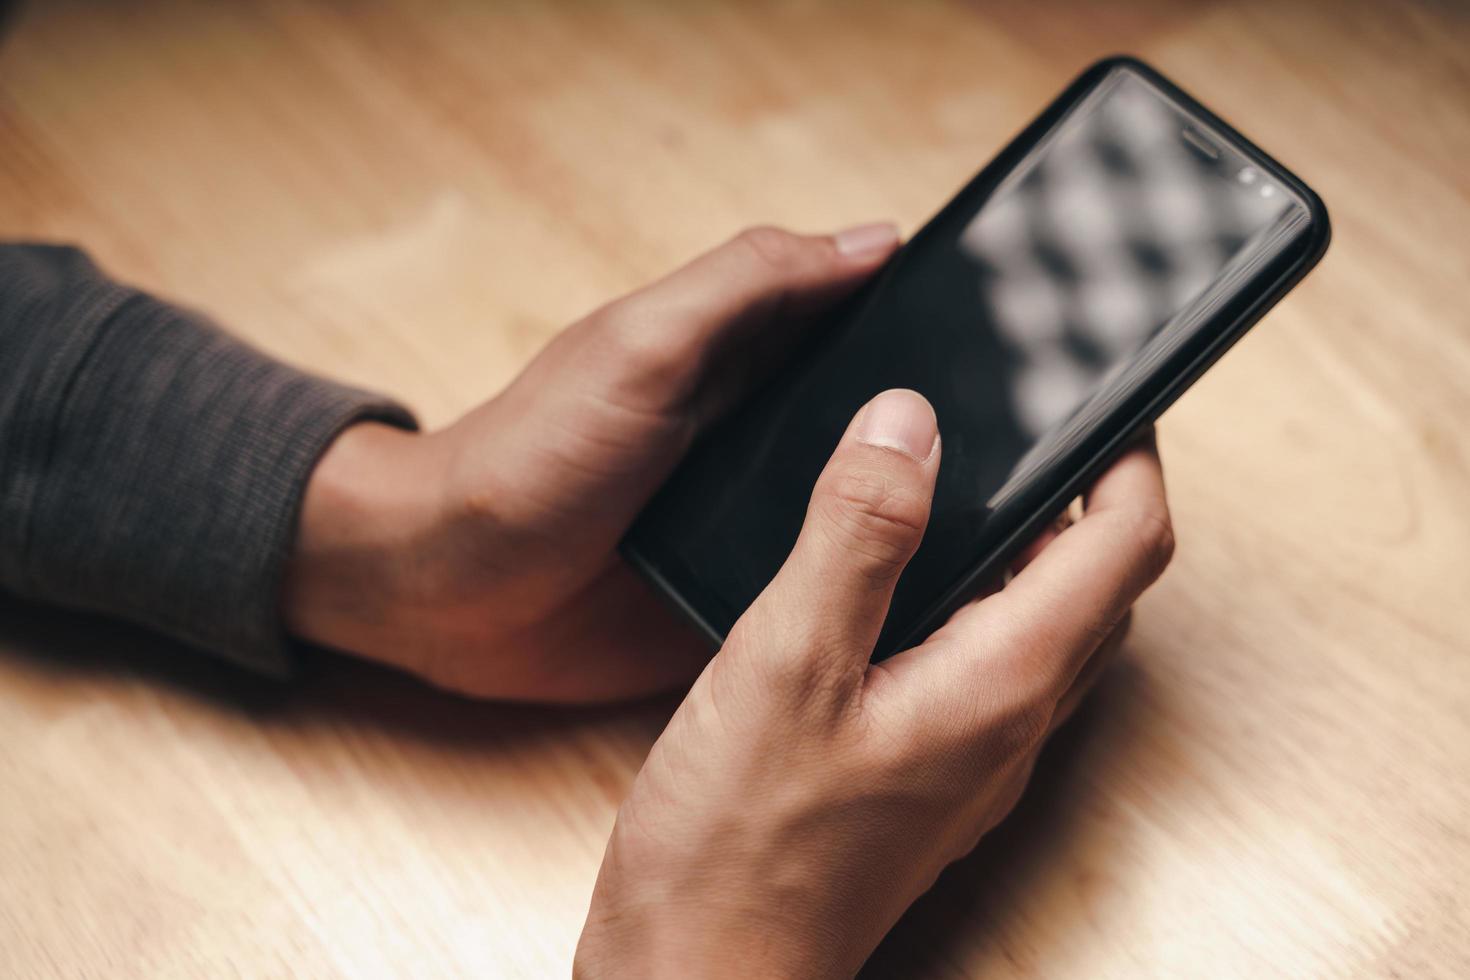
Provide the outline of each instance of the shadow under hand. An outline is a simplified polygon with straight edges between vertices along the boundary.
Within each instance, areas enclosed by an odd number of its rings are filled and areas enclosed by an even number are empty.
[[[101,617],[37,605],[0,594],[0,679],[11,696],[63,710],[70,699],[78,703],[104,695],[124,703],[135,697],[140,686],[185,710],[237,721],[243,719],[263,729],[284,732],[297,741],[365,732],[417,743],[435,752],[483,754],[579,729],[613,725],[634,743],[652,744],[681,699],[681,692],[633,703],[585,707],[544,706],[476,701],[434,688],[404,674],[346,656],[318,650],[304,650],[297,676],[286,682],[265,678],[142,628]]]
[[[1128,721],[1150,683],[1144,671],[1129,659],[1117,663],[1066,727],[1056,734],[1040,756],[1025,794],[1009,817],[983,838],[976,850],[946,870],[933,887],[913,905],[874,952],[861,977],[990,976],[1001,972],[1052,977],[1083,943],[1061,942],[1037,945],[1035,934],[1063,937],[1087,929],[1089,901],[1105,901],[1083,857],[1106,835],[1108,848],[1120,846],[1116,820],[1102,828],[1098,813],[1107,809],[1109,788],[1097,775],[1137,756],[1141,731]],[[1058,876],[1066,881],[1066,901],[1056,901]]]

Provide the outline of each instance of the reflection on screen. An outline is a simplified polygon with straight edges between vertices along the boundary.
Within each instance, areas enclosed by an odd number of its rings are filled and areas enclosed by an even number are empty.
[[[1034,476],[1078,444],[1248,276],[1305,227],[1306,209],[1287,189],[1271,184],[1137,74],[1119,67],[1076,106],[1004,180],[947,210],[898,256],[810,358],[791,369],[694,451],[635,530],[641,549],[675,584],[692,576],[722,609],[716,627],[725,631],[772,577],[795,542],[812,485],[851,417],[873,395],[892,386],[917,389],[936,406],[944,450],[933,512],[925,540],[899,585],[884,642],[893,642],[999,538],[1007,511],[1024,509]]]

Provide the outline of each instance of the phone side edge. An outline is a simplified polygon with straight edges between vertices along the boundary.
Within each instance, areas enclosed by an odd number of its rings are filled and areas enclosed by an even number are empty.
[[[625,561],[652,586],[654,591],[670,609],[692,626],[710,643],[712,650],[719,650],[727,637],[704,617],[686,594],[687,590],[676,588],[655,563],[642,553],[634,542],[626,536],[620,542],[617,549],[620,556]]]
[[[995,548],[983,555],[929,610],[925,612],[891,649],[877,651],[874,659],[883,659],[923,641],[969,600],[982,584],[996,575],[1071,501],[1104,472],[1145,428],[1155,423],[1195,382],[1293,289],[1321,260],[1331,239],[1331,227],[1325,208],[1318,199],[1310,232],[1301,252],[1265,290],[1189,364],[1150,398],[1143,408],[1116,427],[1109,439],[1081,468]]]

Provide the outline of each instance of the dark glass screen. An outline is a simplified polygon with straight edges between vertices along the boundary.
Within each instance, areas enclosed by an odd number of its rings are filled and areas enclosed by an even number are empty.
[[[987,186],[971,187],[917,236],[851,306],[818,345],[700,444],[641,518],[630,539],[633,550],[691,602],[711,626],[723,634],[778,570],[795,541],[814,482],[855,411],[878,391],[901,386],[921,391],[937,409],[943,452],[932,516],[922,546],[900,582],[885,637],[903,633],[1013,527],[1031,480],[1086,437],[1260,267],[1306,230],[1307,206],[1137,72],[1119,66],[1076,103],[1014,167]]]

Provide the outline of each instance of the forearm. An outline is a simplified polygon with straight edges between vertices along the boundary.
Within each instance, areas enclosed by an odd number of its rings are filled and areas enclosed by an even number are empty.
[[[387,401],[295,371],[225,335],[202,318],[107,280],[78,251],[6,244],[0,255],[0,587],[36,600],[117,615],[266,672],[284,673],[290,665],[278,608],[281,583],[308,477],[318,459],[341,429],[360,419],[379,419],[402,427],[414,424],[406,412]]]

